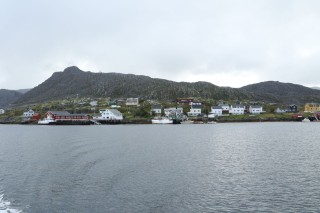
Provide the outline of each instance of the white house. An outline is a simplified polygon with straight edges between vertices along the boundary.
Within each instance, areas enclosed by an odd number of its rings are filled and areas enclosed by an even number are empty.
[[[126,106],[138,106],[139,105],[139,101],[138,98],[128,98],[126,101]]]
[[[250,106],[249,109],[249,113],[254,114],[259,114],[263,112],[263,110],[262,106],[256,105],[252,105],[254,106]]]
[[[0,114],[4,114],[5,112],[5,110],[4,109],[0,109]]]
[[[165,108],[164,111],[165,116],[169,117],[169,116],[177,114],[183,114],[183,108]]]
[[[123,116],[121,112],[115,109],[103,109],[105,110],[100,110],[100,114],[102,115],[93,117],[94,120],[103,121],[119,121],[123,120]]]
[[[210,114],[209,117],[221,116],[222,114],[222,107],[220,106],[212,106],[211,109],[210,113],[208,114]]]
[[[187,114],[191,117],[201,115],[201,107],[202,107],[201,103],[192,103],[190,110]]]
[[[231,105],[229,112],[230,113],[235,115],[239,115],[244,114],[245,106],[241,104],[234,104],[236,105]]]
[[[157,115],[161,115],[161,110],[162,112],[161,107],[160,105],[153,105],[151,111],[152,112],[156,114]]]
[[[31,109],[27,110],[29,111],[23,112],[23,113],[22,117],[26,118],[30,118],[36,113]]]
[[[222,108],[222,112],[229,113],[230,107],[228,104],[222,104],[224,103],[217,105],[220,106]]]

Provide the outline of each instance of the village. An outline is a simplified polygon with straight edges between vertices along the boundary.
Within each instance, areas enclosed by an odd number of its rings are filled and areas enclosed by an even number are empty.
[[[14,107],[6,109],[0,109],[0,123],[42,124],[82,125],[97,124],[173,124],[195,124],[225,122],[243,122],[266,121],[318,121],[320,117],[320,104],[316,103],[307,103],[303,106],[298,106],[294,104],[288,105],[281,105],[274,103],[266,103],[250,101],[241,102],[237,100],[233,101],[226,101],[220,100],[215,102],[208,100],[202,100],[191,98],[178,98],[171,102],[161,102],[149,100],[139,100],[139,98],[130,98],[113,100],[109,98],[91,99],[93,98],[77,98],[58,101],[51,101],[40,104],[35,104],[22,107]]]

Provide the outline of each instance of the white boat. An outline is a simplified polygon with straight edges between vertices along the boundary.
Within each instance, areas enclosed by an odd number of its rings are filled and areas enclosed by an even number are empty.
[[[309,118],[305,118],[301,121],[304,122],[310,122]]]
[[[45,119],[40,120],[39,119],[38,124],[43,125],[47,125],[56,123],[55,122],[55,120],[51,119],[49,119],[45,118]]]
[[[173,120],[168,119],[170,118],[161,117],[160,118],[156,118],[152,119],[152,124],[173,124]]]

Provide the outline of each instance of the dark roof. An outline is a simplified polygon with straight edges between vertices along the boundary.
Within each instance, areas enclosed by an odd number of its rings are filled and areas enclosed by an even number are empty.
[[[48,111],[57,116],[87,116],[87,114],[70,114],[69,112],[65,111]]]
[[[220,106],[213,106],[210,108],[215,109],[222,109],[222,107]]]
[[[253,105],[249,107],[253,108],[261,108],[263,106],[255,105]]]
[[[159,105],[154,105],[153,104],[152,109],[161,109],[161,106]]]
[[[191,108],[196,109],[201,109],[202,108],[201,105],[191,105]]]
[[[227,104],[220,104],[217,106],[226,107],[226,106],[229,107],[229,105]]]
[[[65,116],[70,115],[70,113],[66,111],[48,111],[55,115],[61,116]]]
[[[244,105],[240,104],[236,104],[231,106],[233,107],[231,108],[244,108]]]

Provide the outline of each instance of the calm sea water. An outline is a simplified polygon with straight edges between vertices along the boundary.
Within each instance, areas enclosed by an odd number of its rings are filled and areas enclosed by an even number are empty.
[[[320,212],[320,123],[304,123],[249,123],[198,125],[166,125],[72,126],[42,126],[0,125],[0,212],[6,212],[9,208],[13,212],[45,213],[50,212],[72,213],[87,212],[216,212]]]

